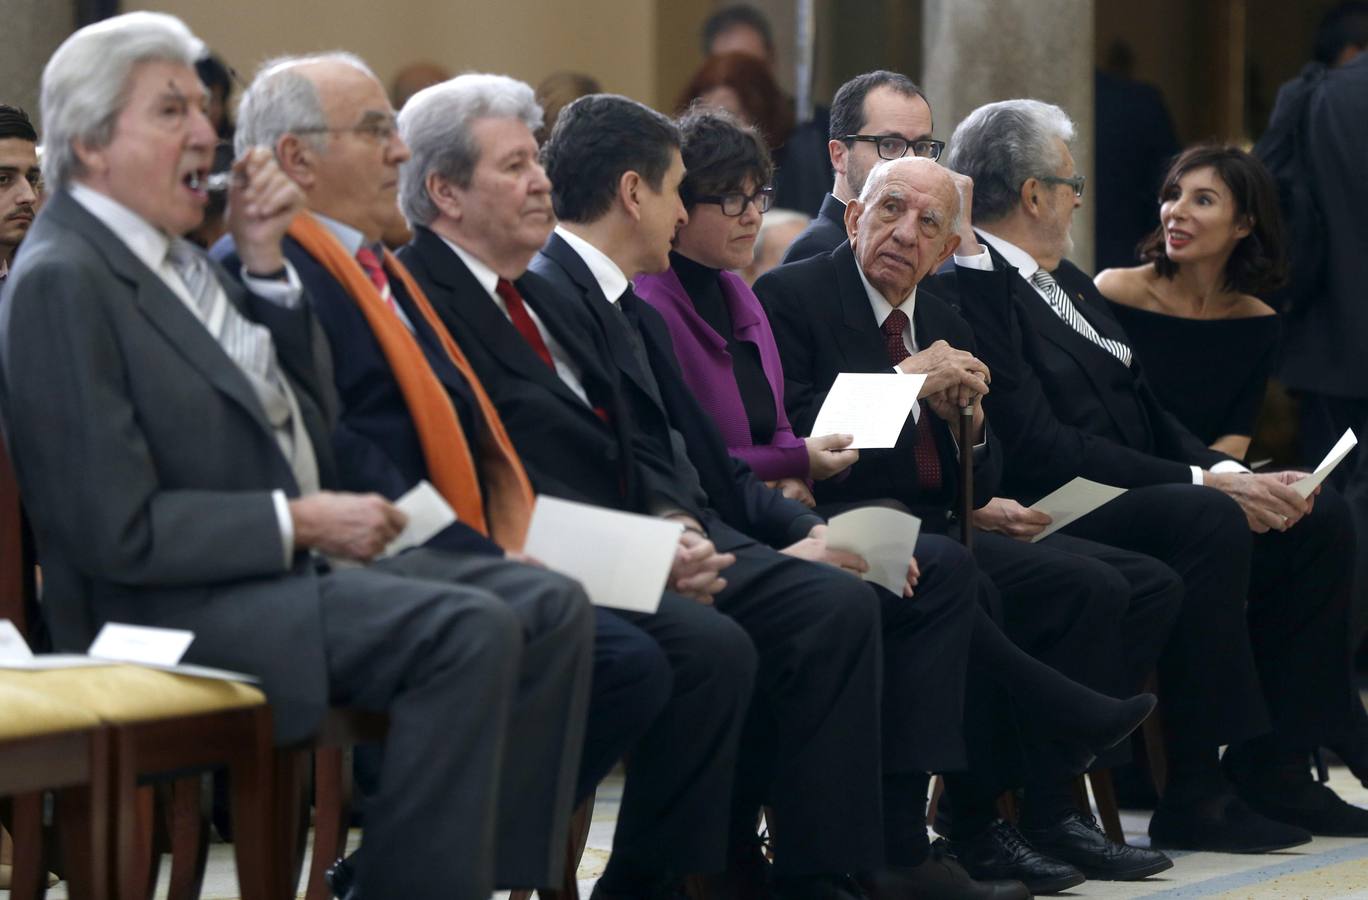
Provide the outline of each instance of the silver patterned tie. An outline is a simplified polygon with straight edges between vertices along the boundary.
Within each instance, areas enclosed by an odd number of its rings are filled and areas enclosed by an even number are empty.
[[[1056,280],[1042,267],[1032,275],[1031,280],[1042,292],[1052,310],[1073,329],[1092,343],[1114,356],[1124,365],[1130,367],[1132,360],[1132,351],[1126,344],[1102,336],[1082,315]]]

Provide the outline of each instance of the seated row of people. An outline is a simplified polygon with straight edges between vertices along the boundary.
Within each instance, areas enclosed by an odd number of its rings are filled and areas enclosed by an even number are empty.
[[[201,218],[215,141],[192,65],[203,45],[174,17],[138,12],[84,28],[61,46],[44,72],[45,174],[55,193],[25,242],[0,301],[6,435],[40,540],[47,610],[59,645],[76,647],[105,619],[192,628],[191,660],[258,674],[272,702],[280,741],[307,735],[328,702],[381,710],[392,718],[360,852],[334,872],[340,897],[486,897],[494,887],[555,887],[569,812],[624,755],[628,771],[612,854],[594,897],[676,897],[683,875],[704,874],[716,896],[801,898],[1024,897],[1097,878],[1140,879],[1172,865],[1162,852],[1112,843],[1072,803],[1070,779],[1118,746],[1154,706],[1139,685],[1157,665],[1169,734],[1170,782],[1152,830],[1155,846],[1249,851],[1298,845],[1315,833],[1368,834],[1368,818],[1306,776],[1305,754],[1350,722],[1344,510],[1327,491],[1312,508],[1286,486],[1295,476],[1220,475],[1151,398],[1134,360],[1118,358],[1100,397],[1058,363],[1041,363],[1023,267],[1057,269],[1077,195],[1062,112],[1018,100],[978,138],[999,147],[1006,127],[1027,129],[1036,157],[973,163],[978,110],[955,134],[961,177],[935,164],[929,105],[910,82],[885,72],[859,78],[837,95],[831,145],[843,230],[828,250],[762,278],[754,294],[726,272],[751,248],[772,172],[763,141],[725,114],[697,110],[678,123],[626,98],[595,94],[567,106],[540,152],[532,88],[502,76],[464,75],[417,93],[396,117],[379,82],[359,57],[337,53],[268,62],[242,97],[226,236],[207,259],[180,239]],[[520,555],[535,493],[679,521],[686,527],[657,613],[590,608],[580,587]],[[854,452],[839,435],[801,440],[838,371],[925,373],[924,398],[894,450]],[[858,579],[868,563],[827,545],[825,516],[867,502],[909,508],[925,521],[901,596]],[[1039,545],[1010,539],[1040,529],[1020,505],[1078,473],[1138,489]],[[459,519],[421,548],[377,559],[404,519],[391,502],[427,479]],[[979,527],[972,554],[949,537],[960,451],[972,453]],[[949,840],[929,845],[924,817],[930,773],[948,773],[936,829]],[[993,799],[1006,787],[1024,789],[1022,830],[995,818]],[[397,201],[415,235],[396,257],[380,243]],[[754,824],[763,805],[780,825],[772,870],[761,854]],[[973,405],[974,447],[960,449],[945,424]],[[1120,406],[1116,435],[1071,405]]]

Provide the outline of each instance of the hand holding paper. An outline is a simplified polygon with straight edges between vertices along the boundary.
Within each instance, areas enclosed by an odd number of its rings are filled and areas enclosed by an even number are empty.
[[[845,434],[854,436],[849,449],[881,449],[894,447],[908,417],[915,406],[926,376],[918,374],[897,374],[891,373],[842,373],[838,374],[813,425],[812,435]]]
[[[905,513],[882,507],[865,507],[846,512],[829,519],[826,538],[829,547],[858,553],[869,563],[869,569],[863,576],[865,580],[881,585],[901,597],[909,574],[909,563],[913,556],[921,525],[920,519]]]
[[[1124,488],[1101,484],[1081,477],[1077,477],[1034,504],[1030,508],[1044,513],[1052,518],[1051,524],[1031,538],[1031,542],[1037,542],[1082,517],[1126,492]]]
[[[457,520],[457,516],[446,501],[430,482],[423,480],[397,500],[395,506],[408,518],[404,528],[386,547],[382,555],[388,557],[415,546],[420,546]]]
[[[1290,486],[1304,499],[1309,498],[1312,493],[1339,464],[1357,444],[1357,439],[1352,429],[1348,429],[1340,438],[1313,472],[1305,478],[1293,482]]]

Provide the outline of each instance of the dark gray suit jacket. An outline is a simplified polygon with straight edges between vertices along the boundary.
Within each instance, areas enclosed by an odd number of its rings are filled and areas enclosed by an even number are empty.
[[[1,401],[20,485],[35,525],[44,575],[44,602],[59,648],[83,650],[98,623],[113,621],[191,629],[197,634],[186,660],[257,674],[272,701],[279,742],[301,738],[313,729],[327,705],[327,682],[319,606],[320,576],[302,553],[287,570],[271,491],[299,492],[249,382],[183,302],[106,227],[63,190],[49,200],[26,239],[23,268],[8,279],[0,306]],[[305,342],[279,358],[305,362],[288,371],[327,480],[326,429],[309,363],[311,325],[305,304],[290,313],[254,297],[219,272],[227,297],[251,318],[294,317],[273,330],[279,340]]]

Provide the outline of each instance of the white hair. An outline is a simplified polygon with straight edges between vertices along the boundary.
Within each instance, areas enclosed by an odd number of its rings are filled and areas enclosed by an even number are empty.
[[[793,224],[801,224],[806,227],[811,221],[811,217],[805,213],[796,210],[783,208],[774,208],[765,213],[757,234],[754,249],[754,254],[757,258],[763,253],[768,231]]]
[[[191,66],[207,52],[205,46],[180,19],[164,13],[131,12],[81,28],[65,40],[50,58],[43,72],[40,101],[44,131],[43,177],[51,189],[63,188],[84,170],[74,148],[75,140],[96,148],[107,146],[112,139],[115,123],[126,102],[133,70],[142,62],[171,62]]]
[[[530,85],[515,79],[495,74],[467,73],[421,90],[406,102],[398,117],[399,134],[409,148],[411,156],[400,168],[399,206],[410,226],[429,225],[438,217],[440,211],[429,195],[426,185],[428,176],[435,173],[463,188],[469,185],[481,152],[470,131],[475,120],[483,118],[518,119],[533,132],[542,126],[543,112]]]
[[[301,66],[324,62],[336,62],[352,66],[373,78],[375,74],[359,56],[343,51],[332,51],[312,55],[278,57],[263,64],[243,94],[239,105],[235,135],[235,150],[239,155],[250,148],[260,146],[272,148],[285,134],[305,132],[303,136],[319,149],[324,145],[321,130],[328,126],[316,85],[296,70]]]
[[[1019,206],[1021,186],[1029,179],[1054,175],[1064,159],[1055,138],[1068,146],[1075,134],[1075,125],[1061,107],[1030,99],[1017,99],[988,104],[975,109],[956,128],[951,138],[946,164],[956,171],[969,176],[974,184],[974,221],[985,223],[1001,220]]]
[[[924,157],[905,156],[891,160],[882,160],[870,170],[858,199],[863,207],[867,207],[879,190],[897,167],[910,165],[935,167],[945,177],[950,178],[949,173],[935,161]],[[959,230],[963,209],[963,192],[959,185],[950,179],[955,191],[955,199],[953,208],[947,211],[949,218],[949,233],[953,234]]]

